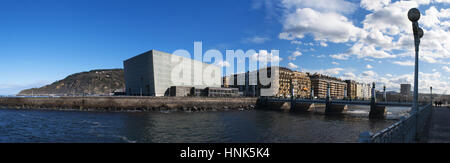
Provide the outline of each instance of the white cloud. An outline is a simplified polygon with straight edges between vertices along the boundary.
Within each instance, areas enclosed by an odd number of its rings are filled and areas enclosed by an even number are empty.
[[[291,44],[301,45],[304,44],[300,41],[295,40],[291,41]]]
[[[342,53],[340,54],[336,54],[329,56],[332,58],[340,60],[348,60],[350,56],[351,55]]]
[[[429,74],[427,73],[420,72],[419,77],[419,87],[420,91],[425,92],[429,92],[430,87],[433,87],[433,90],[439,93],[444,93],[442,92],[450,93],[446,91],[448,91],[450,87],[450,83],[446,81],[446,80],[442,78],[442,74],[439,72],[434,72]]]
[[[284,27],[280,34],[280,39],[289,40],[293,43],[309,44],[313,42],[324,47],[330,42],[344,44],[350,48],[340,51],[328,56],[334,59],[341,60],[348,60],[353,57],[367,61],[378,61],[378,63],[388,62],[402,66],[414,66],[414,52],[414,40],[412,32],[411,22],[407,18],[407,12],[412,8],[419,7],[422,13],[422,17],[419,23],[424,30],[425,34],[421,41],[420,60],[429,63],[440,65],[447,65],[443,70],[448,73],[450,54],[450,10],[437,3],[445,3],[450,4],[450,0],[361,0],[359,5],[369,12],[360,23],[350,17],[355,10],[354,1],[329,1],[321,0],[317,1],[297,0],[281,0],[282,16],[280,21]],[[352,73],[342,75],[360,80],[367,83],[375,81],[378,83],[384,83],[391,89],[398,89],[401,83],[413,83],[413,77],[411,74],[397,75],[387,74],[381,77],[375,71],[365,71],[358,75]],[[437,70],[430,74],[422,73],[420,90],[425,90],[426,85],[438,85],[434,87],[445,90],[449,87],[448,78],[447,74],[439,74]],[[331,74],[340,74],[339,68],[334,71],[331,69],[317,70],[312,72],[319,72]],[[305,41],[305,36],[312,37],[313,41],[309,42]],[[398,61],[390,61],[394,57]],[[436,75],[444,75],[444,77],[439,77]],[[343,11],[338,9],[343,7]],[[342,2],[337,4],[334,2]]]
[[[429,28],[436,27],[438,24],[439,26],[440,21],[439,19],[440,15],[439,11],[433,6],[426,10],[425,13],[426,14],[421,17],[421,22],[424,26]]]
[[[292,55],[287,58],[292,61],[295,60],[296,60],[296,58],[303,55],[300,51],[296,51],[292,53]]]
[[[366,65],[367,70],[368,69],[372,69],[374,67],[370,65]]]
[[[326,69],[314,70],[310,70],[306,69],[303,71],[314,73],[316,73],[328,75],[338,75],[342,72],[340,71],[344,71],[344,69],[342,68],[332,68],[330,69]]]
[[[349,53],[355,55],[359,58],[364,58],[368,57],[380,59],[387,58],[396,58],[396,56],[392,54],[390,54],[383,50],[377,50],[375,46],[373,45],[366,45],[359,43],[361,44],[356,44],[350,49]]]
[[[318,55],[317,58],[326,58],[326,56],[324,55]]]
[[[364,25],[364,30],[368,33],[378,33],[377,36],[370,39],[369,35],[361,35],[363,36],[359,42],[367,46],[373,46],[387,53],[392,54],[392,50],[398,50],[408,54],[409,57],[414,57],[414,44],[411,27],[411,22],[405,17],[410,8],[425,4],[429,4],[431,0],[417,0],[415,1],[399,1],[386,5],[380,9],[366,16],[366,19],[363,21]],[[450,31],[441,24],[442,19],[449,17],[450,9],[441,9],[439,12],[433,5],[423,13],[419,24],[424,27],[425,35],[422,39],[421,48],[421,59],[429,63],[436,63],[443,58],[450,58],[449,54],[450,48]],[[391,39],[398,36],[399,40]]]
[[[324,47],[328,47],[328,44],[324,42],[320,42],[320,46]]]
[[[448,66],[445,66],[441,68],[448,73],[450,73],[450,68]]]
[[[323,72],[323,74],[327,74],[336,75],[340,74],[341,71],[344,71],[344,69],[340,68],[331,68],[333,69],[328,69]]]
[[[326,12],[345,13],[350,13],[356,10],[357,6],[357,5],[348,1],[344,0],[293,0],[282,0],[281,3],[284,8],[288,10],[294,10],[300,8],[311,8],[321,12]]]
[[[434,2],[443,3],[450,3],[450,0],[434,0]]]
[[[311,8],[298,8],[295,12],[287,14],[283,22],[283,28],[284,32],[279,35],[281,39],[291,40],[296,38],[301,39],[307,34],[312,34],[316,40],[324,42],[329,41],[339,43],[347,42],[351,40],[355,40],[358,34],[359,30],[358,28],[354,26],[352,22],[345,17],[337,13],[329,12],[322,13]]]
[[[365,61],[374,62],[375,62],[375,60],[370,58],[364,58]]]
[[[364,76],[372,77],[377,76],[377,75],[378,74],[373,71],[366,71],[361,74]]]
[[[428,63],[437,63],[438,61],[434,58],[430,56],[422,56],[424,55],[420,56],[420,60],[422,60]]]
[[[297,69],[298,67],[298,66],[292,63],[290,63],[289,62],[288,67],[292,69]]]
[[[230,65],[230,63],[226,61],[222,61],[217,64],[218,65],[222,67],[229,67]]]
[[[390,0],[361,0],[361,7],[362,7],[368,10],[377,10],[382,8],[387,5],[392,1]]]
[[[359,58],[366,58],[368,57],[381,59],[388,58],[396,58],[398,54],[394,54],[393,50],[402,51],[410,57],[414,57],[414,42],[411,27],[411,23],[406,17],[407,13],[409,9],[424,4],[429,4],[430,0],[402,1],[398,1],[391,3],[387,0],[369,0],[371,1],[361,0],[361,6],[371,11],[365,18],[362,29],[357,42],[352,46],[346,54],[356,55]],[[425,35],[422,40],[421,49],[421,59],[429,63],[439,63],[439,59],[446,58],[450,58],[449,50],[450,48],[450,35],[449,28],[441,24],[442,19],[449,17],[449,9],[441,9],[439,12],[435,7],[431,6],[423,15],[420,22],[425,28]]]
[[[264,50],[261,50],[260,53],[256,53],[251,56],[250,58],[255,61],[266,62],[279,62],[283,59],[281,58],[277,55],[275,55]]]
[[[414,66],[415,64],[415,62],[413,61],[396,61],[392,63],[402,66]]]
[[[337,62],[332,62],[333,65],[339,65],[339,63]]]
[[[296,38],[289,33],[285,32],[282,33],[279,34],[279,39],[286,40],[293,40]],[[294,42],[297,43],[302,44],[302,42]],[[291,42],[292,44],[292,41]]]
[[[261,44],[266,42],[270,40],[271,39],[267,37],[255,36],[254,37],[248,38],[244,38],[243,41],[244,43],[248,43]]]
[[[344,79],[352,79],[356,78],[356,75],[354,73],[348,72],[350,73],[345,73],[343,76]]]
[[[361,0],[360,6],[368,10],[369,12],[361,23],[363,27],[357,27],[353,24],[353,20],[348,19],[345,15],[355,11],[355,4],[348,1],[340,0],[321,0],[317,1],[297,0],[281,0],[281,6],[284,16],[282,16],[283,31],[280,35],[280,39],[300,41],[309,33],[321,46],[326,47],[328,42],[341,43],[347,43],[351,48],[344,52],[336,54],[330,56],[335,59],[344,60],[348,59],[353,55],[359,59],[374,58],[379,59],[396,58],[402,53],[414,54],[414,45],[411,27],[411,23],[407,18],[407,12],[412,8],[430,4],[441,3],[448,3],[449,0],[403,0],[399,1],[385,0]],[[443,64],[439,61],[450,57],[450,13],[450,9],[439,9],[433,5],[424,11],[420,22],[426,32],[421,45],[421,59],[429,63],[434,63]]]
[[[414,1],[397,1],[367,15],[364,21],[363,20],[364,29],[369,32],[378,31],[383,32],[381,33],[392,35],[396,35],[403,31],[410,30],[411,23],[406,17],[408,10],[419,5]]]

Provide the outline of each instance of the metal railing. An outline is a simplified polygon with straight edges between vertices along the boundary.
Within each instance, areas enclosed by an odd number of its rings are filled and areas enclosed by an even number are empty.
[[[276,98],[270,97],[263,97],[259,99],[261,99],[267,102],[290,102],[293,100],[297,103],[308,103],[325,104],[327,103],[326,100],[322,99],[311,99],[293,98],[295,99],[289,98],[284,98],[280,97]],[[352,105],[371,105],[371,101],[355,100],[331,100],[332,105],[333,104]],[[376,105],[387,106],[410,106],[413,104],[409,103],[389,102],[377,102]]]
[[[412,114],[408,117],[404,117],[398,122],[390,126],[375,134],[371,134],[370,132],[365,132],[361,133],[359,140],[360,143],[416,143],[420,139],[421,135],[424,131],[426,124],[429,119],[431,115],[432,105],[430,104],[424,107],[420,107],[418,112]]]

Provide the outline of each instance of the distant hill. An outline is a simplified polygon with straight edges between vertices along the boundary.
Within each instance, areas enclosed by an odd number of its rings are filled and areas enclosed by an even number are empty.
[[[32,95],[88,95],[86,94],[95,95],[109,95],[113,91],[119,89],[125,89],[124,74],[123,69],[106,69],[104,70],[94,70],[87,72],[83,72],[74,74],[69,76],[64,79],[43,87],[24,90],[17,94],[23,96]]]
[[[398,92],[394,91],[387,91],[386,94],[400,94]]]

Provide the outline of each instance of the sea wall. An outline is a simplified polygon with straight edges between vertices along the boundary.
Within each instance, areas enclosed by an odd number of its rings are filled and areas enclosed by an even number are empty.
[[[19,109],[40,109],[75,110],[98,111],[176,111],[186,111],[190,112],[201,111],[228,110],[248,110],[255,109],[257,98],[217,98],[185,97],[61,97],[53,98],[43,97],[41,98],[0,98],[0,108]]]

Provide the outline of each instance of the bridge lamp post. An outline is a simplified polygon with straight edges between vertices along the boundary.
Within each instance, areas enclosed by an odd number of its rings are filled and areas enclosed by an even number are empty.
[[[414,8],[409,10],[408,15],[409,20],[412,22],[414,36],[415,44],[415,67],[414,86],[414,91],[413,108],[413,112],[418,112],[418,97],[419,83],[418,79],[419,73],[418,74],[419,68],[419,52],[420,40],[423,36],[424,35],[423,28],[422,30],[419,26],[418,21],[420,19],[421,15],[420,11],[416,8]]]
[[[433,106],[434,99],[433,98],[433,87],[430,87],[430,94],[431,106]]]

